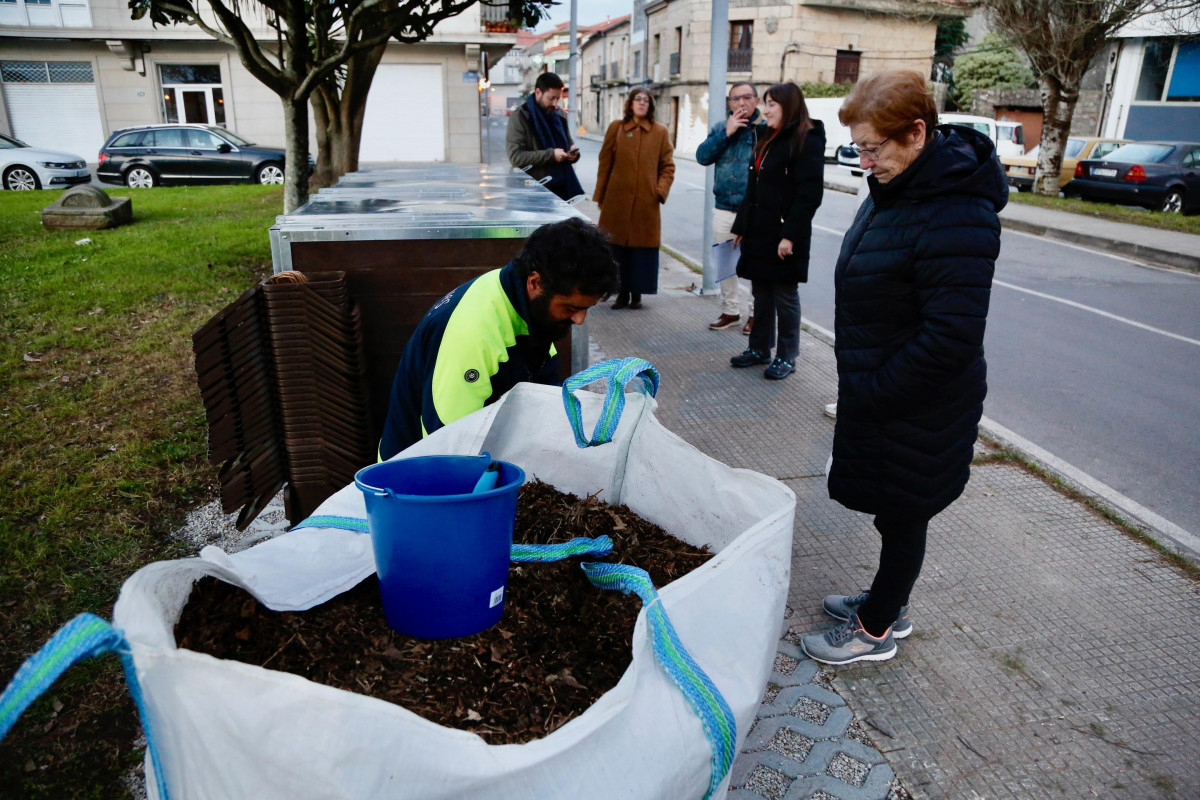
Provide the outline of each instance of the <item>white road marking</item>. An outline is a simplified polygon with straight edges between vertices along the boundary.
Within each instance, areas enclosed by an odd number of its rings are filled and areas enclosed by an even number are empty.
[[[1076,302],[1012,284],[1004,281],[993,279],[993,284],[1056,302],[1099,315],[1122,323],[1194,345],[1200,346],[1200,340],[1195,339],[1157,328],[1089,306]]]

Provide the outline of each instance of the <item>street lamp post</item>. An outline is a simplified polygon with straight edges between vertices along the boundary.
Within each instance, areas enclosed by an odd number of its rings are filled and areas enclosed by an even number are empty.
[[[713,0],[710,42],[708,129],[725,119],[725,104],[729,31],[729,0]],[[715,269],[712,256],[713,220],[715,201],[713,192],[715,177],[715,165],[706,167],[703,227],[703,268],[701,294],[716,292]]]

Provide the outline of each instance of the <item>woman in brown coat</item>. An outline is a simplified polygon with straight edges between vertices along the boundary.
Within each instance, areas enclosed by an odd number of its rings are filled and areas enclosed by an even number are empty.
[[[641,294],[653,294],[657,292],[658,252],[660,244],[660,205],[666,201],[674,176],[673,147],[666,127],[654,121],[655,102],[648,89],[634,89],[626,101],[623,120],[612,122],[607,130],[599,157],[598,176],[593,200],[602,208],[598,226],[609,235],[616,259],[621,268],[621,288],[613,308],[641,308]]]

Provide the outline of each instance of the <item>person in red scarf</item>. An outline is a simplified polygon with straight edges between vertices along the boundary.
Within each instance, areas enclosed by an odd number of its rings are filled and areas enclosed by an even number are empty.
[[[740,368],[766,363],[765,378],[782,380],[794,372],[799,345],[800,309],[798,283],[807,282],[812,220],[822,201],[825,139],[823,123],[810,117],[801,90],[792,82],[776,84],[764,93],[764,114],[769,132],[758,140],[751,159],[746,195],[733,225],[734,242],[741,250],[736,274],[751,280],[755,317],[747,350],[731,358],[731,366]]]

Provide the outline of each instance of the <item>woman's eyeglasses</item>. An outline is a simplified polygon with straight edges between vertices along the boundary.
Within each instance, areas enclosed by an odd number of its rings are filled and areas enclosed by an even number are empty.
[[[864,154],[874,159],[886,143],[890,141],[890,137],[883,140],[876,145],[869,147],[861,146],[855,143],[851,143],[849,147],[855,154],[860,156]]]

